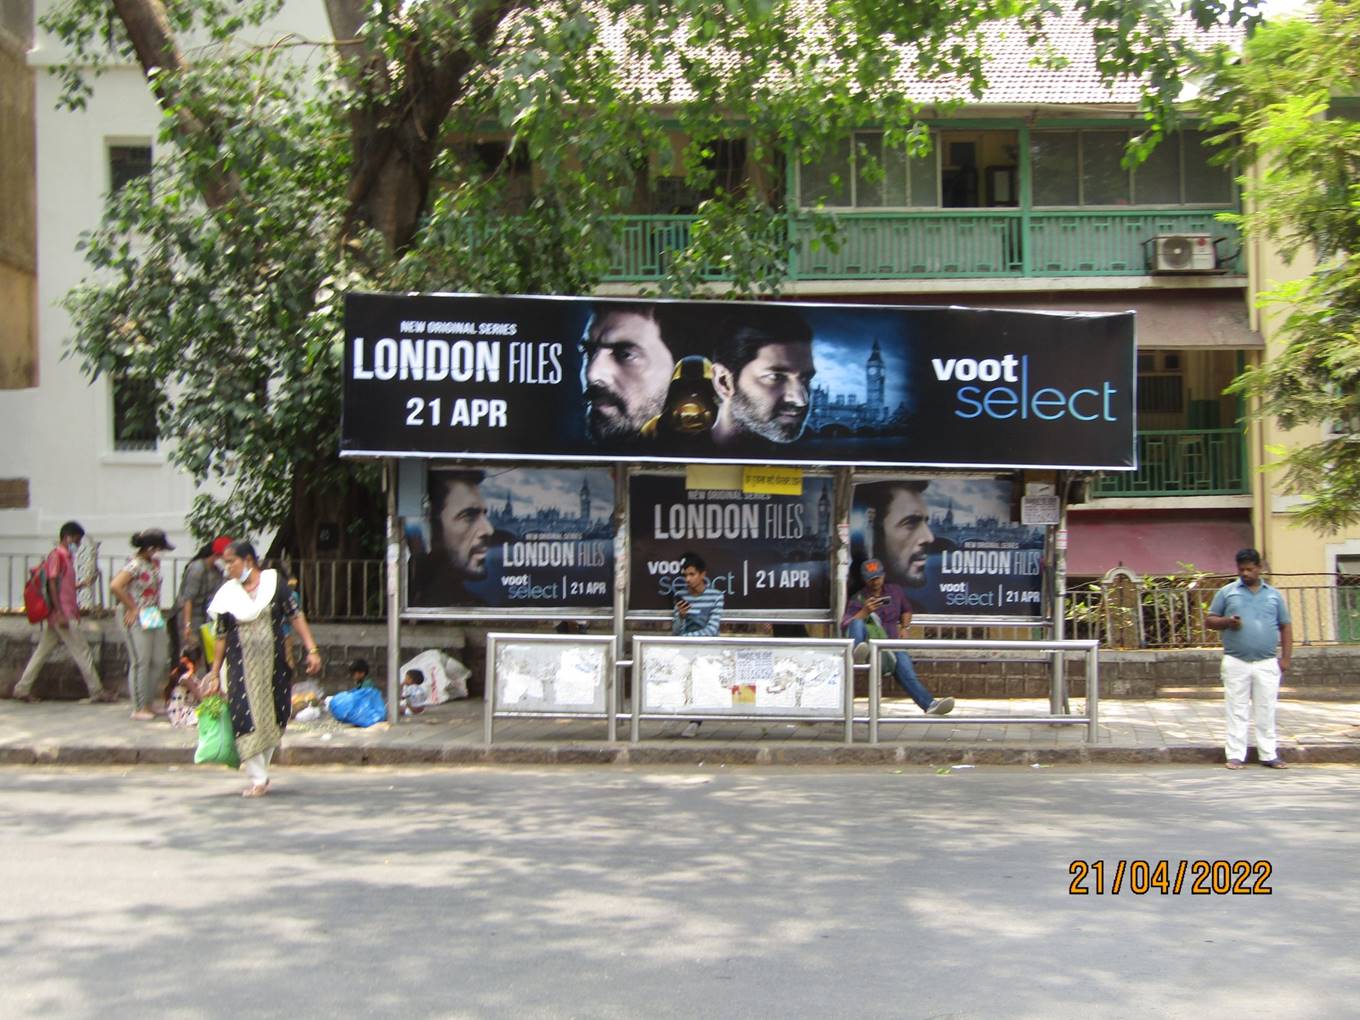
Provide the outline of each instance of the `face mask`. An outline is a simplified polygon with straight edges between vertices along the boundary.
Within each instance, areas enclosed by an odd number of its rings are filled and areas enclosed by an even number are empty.
[[[225,562],[219,558],[213,560],[212,564],[214,568],[220,572],[225,573]]]
[[[243,569],[240,579],[238,580],[243,584],[248,581],[252,573],[251,568],[247,567]]]

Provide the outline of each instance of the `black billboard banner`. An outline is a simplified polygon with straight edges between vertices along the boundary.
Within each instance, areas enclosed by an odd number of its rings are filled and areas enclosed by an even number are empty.
[[[866,558],[877,558],[885,564],[887,582],[901,587],[916,611],[926,614],[957,616],[1043,617],[1042,590],[1045,528],[1019,524],[1014,482],[1001,479],[907,478],[859,483],[854,488],[851,514],[852,594],[859,586],[859,567]]]
[[[482,469],[432,466],[428,471],[427,516],[403,522],[409,558],[407,607],[418,611],[474,607],[521,608],[607,607],[612,605],[614,485],[610,468],[564,468]]]
[[[1092,314],[802,303],[673,301],[631,302],[618,299],[349,294],[346,301],[341,455],[543,460],[949,467],[1041,467],[1118,470],[1134,469],[1134,317],[1132,313]]]
[[[725,610],[827,610],[831,603],[828,561],[833,532],[833,480],[824,476],[804,476],[802,494],[797,496],[743,492],[739,490],[687,490],[683,476],[639,474],[630,479],[630,551],[629,610],[671,610],[674,596],[685,589],[678,562],[686,551],[695,551],[706,560],[708,579],[724,594]]]

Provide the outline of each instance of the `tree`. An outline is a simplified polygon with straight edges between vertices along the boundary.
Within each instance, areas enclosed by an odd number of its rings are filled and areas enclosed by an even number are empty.
[[[1053,0],[958,0],[950,4],[836,0],[555,0],[325,0],[331,39],[268,39],[266,26],[285,0],[58,0],[42,23],[67,43],[66,100],[78,106],[88,91],[88,74],[114,55],[136,59],[164,113],[162,157],[147,182],[123,189],[85,245],[94,276],[67,299],[75,324],[74,348],[91,374],[118,371],[149,379],[174,396],[158,406],[160,432],[174,440],[171,457],[198,479],[231,478],[228,498],[199,497],[191,520],[196,532],[245,531],[288,521],[304,555],[317,520],[375,521],[372,469],[338,460],[340,297],[349,289],[587,293],[607,271],[612,215],[630,211],[657,175],[679,174],[703,200],[690,244],[661,288],[687,294],[718,264],[739,295],[777,292],[788,259],[780,196],[783,162],[796,152],[806,159],[858,126],[880,124],[889,140],[927,147],[918,104],[892,84],[907,76],[954,82],[961,100],[985,87],[987,42],[1004,26],[1027,37],[1037,59],[1055,62],[1044,42]],[[1252,6],[1239,0],[1078,0],[1105,75],[1138,74],[1151,83],[1148,141],[1169,126],[1191,48],[1183,24],[1252,19]],[[712,159],[720,143],[743,139],[758,183],[738,186],[716,180]],[[670,150],[675,135],[687,139],[678,167]]]
[[[1280,451],[1286,488],[1309,498],[1297,513],[1297,520],[1324,533],[1360,520],[1360,450],[1354,435],[1360,428],[1360,124],[1354,99],[1360,96],[1360,1],[1323,0],[1307,15],[1261,26],[1249,41],[1241,60],[1216,62],[1203,95],[1202,109],[1217,128],[1222,158],[1251,169],[1244,177],[1246,212],[1239,219],[1247,237],[1276,243],[1286,259],[1315,258],[1315,268],[1305,277],[1279,285],[1261,296],[1264,303],[1280,312],[1283,348],[1261,364],[1247,369],[1231,389],[1260,399],[1252,413],[1259,419],[1275,418],[1286,430],[1302,425],[1324,425],[1324,438]]]

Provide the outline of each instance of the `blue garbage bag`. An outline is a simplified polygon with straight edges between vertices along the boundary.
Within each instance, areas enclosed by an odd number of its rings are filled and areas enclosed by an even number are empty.
[[[379,691],[371,688],[361,688],[338,693],[331,698],[329,706],[332,716],[339,721],[362,727],[367,727],[386,720],[387,714],[384,701]]]

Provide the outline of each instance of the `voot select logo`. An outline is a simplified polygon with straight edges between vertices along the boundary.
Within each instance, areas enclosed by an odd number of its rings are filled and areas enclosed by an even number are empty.
[[[1012,419],[1053,421],[1070,418],[1080,421],[1118,421],[1111,408],[1112,398],[1119,392],[1109,380],[1103,381],[1098,389],[1090,386],[1071,390],[1050,386],[1035,388],[1030,376],[1028,355],[1006,354],[999,358],[932,358],[932,365],[937,381],[944,383],[968,383],[957,388],[955,416],[966,419],[985,417],[1000,420]]]

